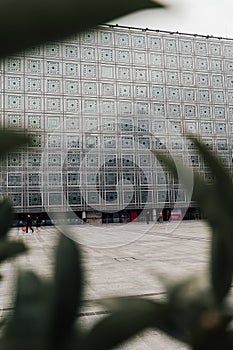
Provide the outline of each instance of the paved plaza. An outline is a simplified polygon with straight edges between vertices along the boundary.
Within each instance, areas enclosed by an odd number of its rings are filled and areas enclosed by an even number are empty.
[[[92,226],[88,224],[84,225],[69,226],[69,236],[80,244],[83,252],[83,264],[86,272],[85,293],[85,301],[81,316],[82,324],[88,326],[101,317],[104,311],[96,302],[101,298],[109,296],[141,296],[154,299],[160,299],[165,297],[164,287],[161,282],[161,276],[177,281],[194,274],[205,274],[207,268],[210,237],[208,226],[202,221],[191,221],[149,224],[143,223],[111,224]],[[42,276],[48,278],[52,275],[54,250],[58,240],[59,234],[55,227],[42,227],[40,233],[23,233],[19,228],[12,228],[10,236],[24,241],[30,248],[29,252],[16,260],[6,263],[0,267],[3,278],[0,285],[0,298],[2,315],[11,310],[12,306],[11,296],[15,289],[13,282],[17,269],[32,269]],[[160,332],[148,330],[131,341],[120,347],[120,349],[130,350],[169,349],[187,349],[187,347],[166,337]]]

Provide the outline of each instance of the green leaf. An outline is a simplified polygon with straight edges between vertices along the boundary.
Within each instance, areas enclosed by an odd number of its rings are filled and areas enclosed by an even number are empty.
[[[5,56],[26,48],[43,43],[50,40],[56,40],[61,38],[97,25],[108,22],[113,19],[130,13],[134,11],[151,8],[161,7],[161,4],[148,0],[98,0],[100,1],[92,0],[83,1],[77,0],[39,0],[35,1],[29,0],[8,0],[0,2],[0,56]],[[11,23],[11,28],[9,29],[9,22]]]
[[[194,173],[194,183],[192,199],[198,202],[204,216],[212,229],[213,237],[211,247],[210,276],[214,294],[218,303],[221,303],[224,299],[229,291],[231,284],[233,272],[233,236],[232,232],[233,224],[232,215],[231,211],[233,206],[233,189],[231,177],[223,167],[217,156],[212,153],[199,141],[195,137],[190,137],[196,146],[215,176],[217,180],[211,185],[207,185],[202,178],[196,173]],[[178,177],[176,164],[172,158],[166,155],[157,155],[158,159],[163,161],[175,177]],[[183,167],[183,173],[186,174],[181,181],[187,188],[188,180],[188,174],[193,170],[185,170],[188,168],[183,165],[180,166]]]
[[[231,287],[233,270],[232,247],[228,245],[228,240],[224,237],[229,233],[221,231],[221,234],[217,233],[218,234],[213,234],[211,246],[211,280],[213,289],[217,302],[220,303],[224,300],[228,293]]]
[[[8,199],[2,199],[4,200],[0,201],[0,239],[1,239],[5,238],[9,230],[12,225],[13,215],[13,209],[11,203]]]
[[[205,144],[204,144],[196,138],[191,135],[187,136],[189,137],[198,149],[200,154],[210,169],[213,174],[215,178],[214,186],[214,190],[218,193],[218,197],[219,205],[223,206],[230,215],[233,205],[233,186],[232,177],[228,170],[224,168],[222,163],[218,156],[212,152],[207,148]],[[223,190],[223,186],[228,190],[225,191]]]
[[[21,146],[25,145],[30,142],[30,138],[29,136],[22,133],[13,131],[8,129],[9,130],[4,130],[0,129],[0,156],[5,154]],[[0,6],[1,8],[1,3]],[[1,17],[1,13],[0,15]]]
[[[75,242],[64,235],[62,235],[59,242],[56,253],[55,281],[54,309],[52,335],[52,342],[55,349],[59,349],[67,339],[72,331],[73,324],[76,318],[77,313],[80,306],[83,287],[83,275],[80,252]]]
[[[13,241],[1,240],[0,243],[0,262],[2,262],[8,259],[13,258],[27,251],[28,250],[24,243],[19,241]]]
[[[86,336],[82,347],[84,350],[99,349],[104,350],[111,349],[116,346],[149,327],[160,326],[163,324],[164,316],[166,313],[166,308],[164,304],[154,302],[149,300],[136,298],[118,298],[112,300],[106,304],[110,308],[111,314],[97,323]]]
[[[17,349],[19,350],[32,349],[36,350],[47,349],[49,329],[51,318],[51,305],[52,301],[51,299],[52,295],[50,286],[39,278],[32,272],[21,272],[18,277],[17,292],[14,310],[12,317],[8,321],[3,336],[4,341],[7,349]]]

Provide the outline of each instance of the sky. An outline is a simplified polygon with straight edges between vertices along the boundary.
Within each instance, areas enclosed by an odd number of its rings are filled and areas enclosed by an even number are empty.
[[[228,38],[233,38],[233,0],[161,0],[161,2],[168,4],[169,8],[165,10],[146,10],[116,19],[110,23],[114,24],[143,28],[165,30],[183,33],[206,35]]]

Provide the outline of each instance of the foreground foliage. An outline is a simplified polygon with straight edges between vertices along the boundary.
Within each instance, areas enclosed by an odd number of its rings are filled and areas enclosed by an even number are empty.
[[[154,301],[141,298],[132,298],[126,297],[103,300],[103,304],[109,312],[90,329],[82,331],[77,320],[77,316],[82,306],[82,300],[84,280],[80,249],[75,243],[65,236],[61,236],[56,252],[54,278],[50,281],[45,281],[32,272],[21,272],[19,276],[14,311],[12,317],[8,319],[4,328],[1,342],[3,349],[74,349],[78,348],[83,350],[100,349],[111,349],[132,337],[147,328],[156,328],[182,342],[189,344],[192,349],[197,350],[208,349],[225,350],[232,349],[233,343],[233,331],[231,325],[233,314],[229,296],[232,281],[233,267],[233,241],[232,230],[233,186],[231,176],[221,163],[217,156],[212,153],[199,141],[191,136],[192,140],[214,176],[214,181],[212,185],[207,185],[199,174],[194,174],[194,185],[193,196],[200,206],[212,230],[211,248],[209,268],[209,279],[205,286],[198,284],[198,278],[192,278],[168,287],[166,301]],[[11,207],[5,199],[1,205],[1,213],[5,213],[5,217],[9,215],[9,220],[1,234],[0,250],[3,243],[10,245],[15,243],[7,240],[7,232],[10,226]],[[158,158],[169,168],[173,175],[177,176],[176,166],[172,158],[167,155],[156,154]],[[26,249],[22,246],[7,257],[11,257]],[[186,174],[190,173],[184,165],[180,164]]]
[[[110,349],[145,329],[155,327],[175,338],[190,345],[195,350],[233,349],[233,331],[231,325],[233,313],[229,300],[233,269],[233,235],[232,230],[233,188],[231,176],[223,167],[217,157],[208,151],[204,145],[195,138],[191,137],[197,148],[215,177],[214,183],[209,187],[197,173],[194,177],[194,198],[199,204],[212,230],[209,277],[205,290],[193,279],[168,287],[166,300],[158,302],[139,298],[118,298],[106,300],[104,302],[110,313],[85,332],[81,331],[76,317],[81,307],[84,281],[80,250],[72,241],[62,234],[56,251],[54,277],[51,281],[44,280],[32,272],[21,272],[18,277],[17,290],[13,315],[7,321],[2,331],[0,342],[2,349],[12,350],[61,349]],[[119,1],[107,0],[81,2],[76,0],[42,0],[38,1],[24,0],[0,1],[0,56],[2,57],[41,43],[63,37],[136,10],[160,5],[146,0]],[[12,205],[8,199],[3,199],[0,203],[0,259],[1,263],[26,251],[26,247],[22,242],[7,238],[13,214]],[[4,155],[6,151],[23,146],[29,139],[20,134],[10,131],[0,131],[0,156]],[[177,175],[175,164],[169,156],[156,155],[169,167],[175,178]],[[190,172],[180,164],[185,174]],[[6,30],[11,20],[11,30]],[[184,186],[188,179],[184,177]]]

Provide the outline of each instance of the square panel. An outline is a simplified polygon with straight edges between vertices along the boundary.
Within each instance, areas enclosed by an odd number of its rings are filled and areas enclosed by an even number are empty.
[[[148,47],[150,50],[159,51],[162,49],[162,41],[161,37],[152,35],[148,35]]]
[[[96,100],[84,100],[83,103],[83,112],[86,113],[97,113],[97,104]]]
[[[176,39],[168,38],[164,38],[164,51],[169,52],[176,52],[177,50],[177,41]]]
[[[118,87],[118,95],[121,97],[132,97],[132,86],[128,84],[119,84]]]
[[[136,114],[140,114],[138,115],[145,114],[149,114],[149,103],[145,102],[137,102],[135,108],[135,110]]]
[[[39,153],[28,153],[28,162],[27,162],[29,167],[40,167],[41,165],[41,154]]]
[[[209,75],[207,74],[197,74],[196,78],[196,82],[198,86],[209,86]]]
[[[10,57],[5,60],[5,70],[8,72],[23,72],[23,60],[22,58],[18,58]]]
[[[100,85],[101,91],[101,95],[103,96],[107,96],[114,97],[115,95],[115,84],[111,83],[101,83],[101,87]]]
[[[63,57],[67,58],[68,59],[76,59],[80,57],[79,54],[79,50],[77,45],[76,45],[67,44],[63,45]]]
[[[194,50],[197,55],[202,55],[206,56],[207,54],[207,46],[206,42],[202,41],[194,41]]]
[[[148,98],[148,87],[145,85],[136,85],[135,88],[134,92],[134,96],[137,98]]]
[[[181,53],[191,54],[193,51],[193,41],[191,40],[184,39],[180,39],[179,41],[180,49]]]
[[[92,79],[97,77],[97,69],[96,65],[90,64],[91,65],[84,64],[83,66],[82,64],[81,71],[82,77],[87,78],[88,78]]]
[[[139,49],[146,49],[146,39],[144,35],[132,35],[132,44],[134,48]]]
[[[47,116],[46,121],[47,121],[46,125],[47,123],[46,128],[49,129],[54,129],[52,130],[59,128],[60,124],[61,124],[61,120],[59,116]]]
[[[196,90],[194,89],[183,89],[183,100],[186,101],[195,101],[196,97]]]
[[[124,115],[131,114],[133,113],[133,109],[132,102],[128,101],[120,101],[118,104],[118,108],[120,115]]]
[[[69,172],[67,174],[68,182],[68,186],[76,186],[80,184],[80,174]]]
[[[194,85],[195,80],[194,75],[193,73],[185,72],[181,72],[181,83],[186,86],[189,86]]]
[[[114,51],[110,49],[100,49],[99,56],[100,60],[108,62],[113,62],[114,60]]]
[[[24,104],[24,100],[22,95],[5,95],[6,101],[6,105],[8,109],[12,109],[17,110],[17,109],[22,111]]]
[[[81,59],[83,59],[85,61],[95,61],[96,59],[96,49],[92,47],[81,47]]]
[[[50,111],[60,112],[62,109],[62,102],[60,98],[55,98],[53,97],[49,98],[49,97],[45,99],[45,106],[46,110],[52,112]]]
[[[161,70],[151,70],[151,81],[154,83],[160,84],[164,83],[164,72]]]
[[[61,165],[61,154],[55,153],[49,153],[48,156],[48,165],[54,167],[60,167]]]
[[[213,132],[213,127],[211,122],[202,122],[201,121],[200,126],[201,133],[206,134],[212,134]]]
[[[43,60],[37,59],[30,59],[26,58],[25,63],[25,68],[27,73],[34,74],[38,74],[40,75],[43,71]]]
[[[51,135],[47,135],[47,144],[48,148],[61,148],[62,143],[61,136],[62,135],[57,135],[53,134]]]
[[[179,88],[175,88],[169,87],[167,89],[167,97],[169,100],[178,101],[180,100],[180,92]]]
[[[224,92],[222,91],[217,90],[219,91],[213,91],[212,94],[212,98],[214,103],[224,103]]]
[[[5,79],[5,89],[11,91],[22,91],[23,89],[23,78],[14,76],[6,76]]]
[[[78,82],[75,80],[64,80],[64,92],[67,94],[72,95],[76,95],[80,93],[80,87],[79,82]]]
[[[201,58],[197,57],[196,60],[196,69],[204,71],[202,70],[208,70],[208,60],[205,58]]]
[[[162,103],[153,103],[152,106],[152,115],[157,116],[155,117],[160,116],[165,116],[165,105]]]
[[[161,69],[164,65],[164,61],[163,56],[164,55],[160,54],[151,53],[149,57],[150,66],[161,67]]]
[[[46,79],[45,84],[45,88],[47,93],[50,93],[57,94],[61,93],[61,87],[62,81],[57,79]]]
[[[231,60],[225,60],[225,66],[226,72],[233,72],[233,61]]]
[[[114,41],[114,37],[112,36],[115,34],[110,31],[104,30],[100,30],[102,31],[99,31],[98,35],[99,41],[101,45],[106,45],[110,46],[113,45]]]
[[[222,71],[223,67],[223,61],[218,59],[212,59],[211,61],[210,59],[211,69],[213,71]]]
[[[62,194],[60,192],[56,192],[56,193],[51,192],[47,195],[49,195],[48,200],[49,207],[50,206],[55,206],[55,207],[63,205],[62,204]]]
[[[199,90],[198,96],[199,94],[199,100],[202,102],[209,102],[210,100],[210,95],[209,90]]]
[[[213,43],[209,43],[209,51],[212,56],[221,56],[222,52],[221,44]]]
[[[7,127],[12,128],[22,128],[23,126],[24,119],[22,114],[18,113],[17,114],[13,113],[7,113],[5,122],[6,122]]]
[[[44,45],[44,52],[46,56],[55,57],[60,57],[61,51],[60,44],[58,43],[48,43]]]
[[[212,84],[214,88],[220,88],[224,86],[223,77],[222,75],[213,75],[212,78]]]
[[[76,149],[80,148],[81,144],[80,140],[80,136],[78,135],[67,135],[66,139],[67,143],[66,144],[68,149]]]
[[[45,65],[46,69],[45,67],[46,74],[51,75],[60,75],[61,73],[61,66],[59,61],[45,61]]]
[[[123,33],[116,33],[115,36],[116,40],[116,44],[117,46],[121,46],[126,47],[130,45],[130,39],[129,34]]]
[[[73,62],[66,62],[68,63],[64,63],[64,68],[63,66],[64,72],[64,74],[67,76],[74,77],[78,77],[80,74],[80,68],[78,64]]]
[[[93,82],[83,82],[82,85],[82,93],[85,95],[97,95],[97,83]]]
[[[166,55],[165,58],[165,66],[168,68],[177,69],[179,65],[178,64],[178,57],[175,55]]]
[[[116,61],[121,64],[129,64],[131,60],[131,58],[130,51],[126,50],[116,50]]]
[[[217,135],[226,134],[227,129],[226,127],[226,123],[224,123],[216,122],[215,125],[215,131]]]
[[[167,83],[170,84],[174,84],[178,85],[179,83],[179,76],[178,72],[174,71],[167,71],[165,74],[165,78]]]
[[[42,116],[40,115],[31,114],[33,115],[28,115],[26,116],[27,120],[27,124],[29,129],[35,129],[42,130]]]
[[[226,44],[226,46],[225,44],[223,48],[223,52],[225,56],[225,57],[229,58],[233,57],[233,46],[231,45]]]
[[[182,69],[187,70],[191,70],[195,67],[194,66],[193,58],[189,56],[181,56],[180,59],[180,65]]]
[[[152,86],[151,88],[151,92],[152,98],[153,98],[157,100],[163,100],[164,98],[164,88],[159,86]]]
[[[184,113],[185,117],[195,117],[197,112],[196,110],[196,106],[194,105],[184,105]]]
[[[225,118],[226,113],[225,112],[225,107],[219,106],[214,106],[214,114],[216,118]]]
[[[42,202],[41,193],[37,192],[33,192],[28,194],[28,204],[30,207],[37,206],[41,206],[42,204]]]
[[[167,111],[169,117],[179,117],[181,115],[180,106],[181,105],[175,104],[168,104]]]
[[[80,129],[80,119],[76,117],[66,117],[65,122],[65,130],[68,131],[79,131]]]
[[[133,63],[136,65],[145,65],[146,63],[146,54],[142,52],[134,52],[133,55]]]
[[[199,108],[200,117],[202,118],[202,117],[206,118],[210,118],[211,114],[211,111],[210,106],[207,106],[201,105]]]
[[[130,68],[126,67],[117,67],[117,79],[123,80],[127,80],[126,81],[130,80],[131,76],[131,72]]]

